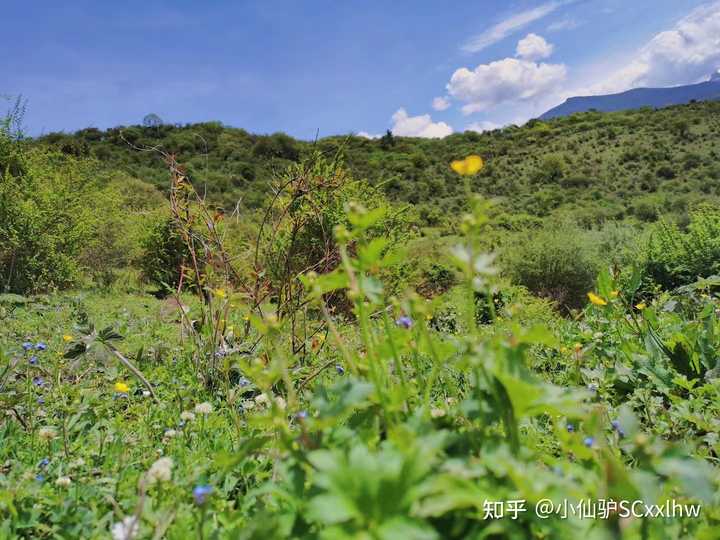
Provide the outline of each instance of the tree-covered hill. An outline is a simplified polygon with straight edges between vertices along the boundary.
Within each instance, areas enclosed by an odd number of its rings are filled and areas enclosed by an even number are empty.
[[[688,208],[699,202],[717,199],[720,194],[720,102],[700,102],[658,110],[645,109],[613,113],[584,113],[547,121],[532,121],[522,127],[513,126],[485,133],[463,132],[439,140],[387,136],[374,140],[353,136],[327,137],[314,142],[298,141],[284,134],[256,135],[215,122],[197,124],[118,127],[103,131],[91,127],[72,134],[54,133],[37,139],[36,144],[47,144],[73,155],[96,157],[107,169],[123,171],[164,190],[168,175],[157,153],[137,149],[159,147],[176,154],[216,204],[231,207],[239,200],[249,209],[261,206],[269,190],[270,180],[289,163],[316,149],[332,153],[342,146],[352,175],[382,185],[391,199],[416,204],[421,219],[428,225],[437,225],[464,205],[463,186],[448,167],[450,160],[473,153],[482,155],[487,167],[474,179],[476,191],[494,199],[508,215],[508,223],[544,218],[552,214],[567,215],[587,225],[618,219],[655,220],[661,214],[685,215]]]

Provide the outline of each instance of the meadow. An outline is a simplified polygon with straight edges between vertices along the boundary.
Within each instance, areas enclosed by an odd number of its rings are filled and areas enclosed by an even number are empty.
[[[0,128],[0,538],[339,539],[716,539],[720,523],[720,360],[720,270],[720,173],[716,163],[717,103],[609,114],[589,113],[481,134],[465,133],[440,140],[340,137],[300,143],[284,135],[255,136],[217,124],[185,126],[152,125],[25,138],[20,102]]]

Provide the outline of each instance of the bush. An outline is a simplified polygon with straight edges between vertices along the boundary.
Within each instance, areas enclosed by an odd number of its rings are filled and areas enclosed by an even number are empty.
[[[21,294],[68,286],[76,282],[79,274],[78,254],[91,236],[96,220],[89,203],[97,189],[92,180],[95,170],[93,162],[42,148],[29,149],[22,140],[13,136],[9,129],[10,121],[6,120],[0,128],[0,290]]]
[[[575,225],[557,224],[513,238],[508,244],[501,258],[503,269],[514,283],[524,286],[533,293],[553,301],[560,307],[566,310],[583,306],[586,299],[586,294],[592,287],[599,268],[593,247],[587,243],[587,234]]]
[[[139,262],[144,279],[148,282],[159,287],[161,292],[167,293],[179,286],[182,266],[188,262],[189,252],[186,245],[180,236],[172,219],[167,218],[150,227],[148,234],[142,241],[143,253]]]
[[[665,222],[658,223],[651,232],[644,260],[644,275],[649,285],[657,285],[666,290],[693,283],[697,278],[720,274],[720,210],[705,205],[690,215],[690,222],[686,232],[682,232],[676,225]]]

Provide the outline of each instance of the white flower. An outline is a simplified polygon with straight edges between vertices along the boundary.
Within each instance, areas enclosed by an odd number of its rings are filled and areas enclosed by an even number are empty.
[[[167,482],[171,480],[172,470],[174,464],[172,459],[168,457],[163,457],[154,462],[147,473],[147,480],[150,485],[161,482]]]
[[[264,393],[262,393],[255,397],[255,402],[259,405],[266,405],[269,403],[269,399],[267,395]]]
[[[69,477],[65,476],[60,476],[62,477],[58,477],[54,484],[60,487],[68,487],[71,485],[72,481]]]
[[[133,516],[124,517],[121,522],[116,523],[111,527],[111,532],[113,540],[132,540],[139,534],[139,526],[138,519]]]
[[[438,408],[434,408],[432,409],[431,410],[431,417],[434,418],[440,418],[445,416],[446,412],[444,409]]]
[[[204,402],[204,403],[197,404],[194,409],[195,413],[200,414],[207,415],[211,413],[213,409],[212,404],[208,402]]]
[[[275,399],[276,404],[280,410],[285,410],[286,406],[286,402],[285,399],[278,395]]]
[[[178,432],[174,429],[168,429],[164,432],[163,439],[166,441],[174,437],[176,437]]]
[[[180,416],[181,420],[186,421],[191,421],[195,419],[195,415],[193,412],[187,411],[183,411]]]
[[[44,427],[39,429],[38,435],[41,440],[48,441],[52,440],[56,437],[56,433],[53,427]]]

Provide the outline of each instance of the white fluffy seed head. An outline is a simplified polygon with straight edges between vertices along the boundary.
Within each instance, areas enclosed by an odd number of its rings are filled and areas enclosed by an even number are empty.
[[[207,415],[211,413],[213,409],[212,404],[208,402],[204,402],[196,405],[194,410],[196,414],[200,414]]]
[[[147,473],[147,480],[150,485],[157,483],[170,481],[172,476],[172,469],[174,464],[172,459],[168,457],[163,457],[153,463]]]

